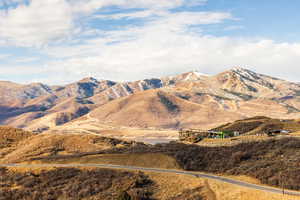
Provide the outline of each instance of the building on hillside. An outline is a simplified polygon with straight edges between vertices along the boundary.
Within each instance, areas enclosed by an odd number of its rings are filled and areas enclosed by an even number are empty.
[[[208,137],[209,134],[208,131],[204,131],[195,129],[185,129],[187,130],[181,129],[179,132],[179,140],[182,141],[186,141],[195,143],[200,141],[205,138]]]
[[[227,137],[236,137],[240,135],[241,134],[237,131],[232,132],[228,131],[207,131],[196,129],[181,129],[179,132],[179,140],[184,141],[186,141],[196,143],[200,141],[205,138],[219,138],[223,139]]]
[[[236,131],[232,132],[234,133],[234,137],[240,136],[240,132]]]
[[[267,133],[267,135],[283,134],[287,134],[291,132],[287,130],[269,130]]]

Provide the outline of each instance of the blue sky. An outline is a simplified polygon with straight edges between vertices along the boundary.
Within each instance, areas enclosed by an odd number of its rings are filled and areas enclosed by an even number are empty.
[[[299,82],[300,70],[298,66],[300,62],[300,14],[298,10],[300,6],[300,1],[296,0],[180,0],[34,0],[1,0],[0,5],[0,80],[7,80],[24,83],[35,82],[43,82],[51,84],[62,84],[78,80],[87,76],[93,76],[99,79],[109,79],[123,81],[172,75],[193,70],[197,70],[204,73],[214,74],[236,66],[244,67],[259,72]]]
[[[221,29],[217,30],[209,31],[209,33],[221,36],[223,35],[243,37],[260,37],[272,39],[281,42],[299,42],[300,40],[299,36],[300,30],[299,22],[300,16],[299,10],[300,6],[300,1],[294,0],[289,1],[281,0],[272,1],[272,0],[215,0],[209,1],[199,10],[220,11],[224,11],[231,12],[235,17],[240,18],[240,22],[229,22],[234,26],[240,26],[245,28],[237,30],[233,32],[225,32]]]

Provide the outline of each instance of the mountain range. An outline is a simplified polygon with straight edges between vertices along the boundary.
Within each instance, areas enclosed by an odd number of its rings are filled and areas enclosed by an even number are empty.
[[[21,128],[37,132],[42,132],[58,128],[82,127],[87,124],[94,123],[100,124],[104,127],[125,127],[149,129],[168,129],[195,128],[208,129],[230,121],[256,116],[264,116],[283,119],[290,118],[300,118],[300,84],[287,81],[254,72],[247,69],[237,67],[215,75],[205,75],[195,71],[169,77],[148,79],[130,82],[117,82],[109,80],[98,80],[90,77],[70,84],[59,86],[52,86],[40,83],[34,83],[26,85],[4,81],[0,81],[0,124]]]

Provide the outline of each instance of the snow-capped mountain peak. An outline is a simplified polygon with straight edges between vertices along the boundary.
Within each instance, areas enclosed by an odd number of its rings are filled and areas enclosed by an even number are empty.
[[[202,79],[208,77],[208,75],[200,73],[201,72],[196,71],[192,71],[190,72],[184,73],[178,76],[177,77],[178,80],[183,81],[197,81]]]
[[[190,72],[192,74],[196,76],[200,76],[198,77],[203,76],[210,76],[207,74],[202,73],[197,70],[194,70]]]
[[[242,79],[250,80],[253,81],[257,81],[258,79],[262,79],[263,77],[262,75],[252,71],[251,70],[240,67],[236,67],[232,68],[229,72],[231,72],[237,75]]]
[[[87,77],[83,79],[78,82],[88,82],[95,83],[95,84],[100,82],[95,78],[91,77]]]

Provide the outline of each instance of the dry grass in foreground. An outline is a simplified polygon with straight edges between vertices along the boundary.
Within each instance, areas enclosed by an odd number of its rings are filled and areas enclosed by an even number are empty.
[[[211,190],[215,192],[216,200],[300,200],[300,197],[283,195],[281,194],[275,194],[259,191],[253,189],[249,189],[225,183],[221,183],[216,181],[208,181],[209,187],[210,185]]]
[[[14,134],[10,134],[10,132],[0,133],[0,143],[1,146],[1,141],[13,141],[12,145],[8,146],[8,142],[4,143],[7,145],[2,148],[0,147],[0,163],[10,163],[23,162],[27,160],[32,158],[44,156],[64,155],[81,154],[79,153],[94,152],[101,151],[114,148],[121,148],[128,147],[136,145],[143,145],[142,143],[138,143],[134,142],[126,141],[89,134],[47,134],[29,135],[28,137],[24,137],[23,134],[28,132],[19,132],[15,135],[18,135],[18,140],[14,139]]]
[[[15,146],[18,142],[28,138],[32,136],[33,134],[29,132],[25,131],[21,129],[17,129],[8,127],[0,127],[0,149],[5,148],[7,148]]]
[[[173,157],[164,154],[156,153],[146,153],[144,154],[104,154],[92,155],[80,157],[65,157],[56,159],[52,159],[38,160],[27,162],[25,163],[36,164],[42,163],[69,164],[86,164],[90,163],[95,164],[99,163],[100,164],[113,164],[120,165],[135,166],[155,168],[176,169],[181,169],[180,165],[177,162]]]
[[[1,169],[0,199],[3,200],[11,199],[38,200],[51,199],[56,200],[60,199],[111,200],[206,200],[300,200],[300,197],[292,197],[275,194],[267,193],[210,180],[196,178],[190,176],[147,172],[143,173],[135,171],[128,172],[121,170],[98,169],[92,168],[37,168],[33,169],[25,168],[11,168],[5,169]]]
[[[300,147],[300,139],[294,138],[284,138],[257,142],[245,143],[232,146],[212,147],[205,147],[197,145],[191,145],[179,143],[160,144],[153,146],[139,146],[124,148],[114,149],[97,153],[92,152],[88,155],[77,154],[60,156],[41,156],[31,161],[37,162],[54,163],[60,162],[63,163],[74,163],[78,162],[82,163],[89,162],[103,163],[138,166],[162,168],[179,168],[187,170],[208,172],[209,173],[240,176],[243,175],[260,180],[262,184],[278,187],[280,187],[282,182],[282,177],[279,175],[282,174],[284,179],[285,187],[292,190],[300,190],[300,169],[299,165]]]
[[[60,168],[49,170],[44,170],[38,173],[35,171],[20,172],[12,171],[2,168],[0,171],[1,178],[0,191],[0,200],[49,200],[68,199],[77,200],[82,199],[125,200],[130,199],[143,200],[141,199],[151,200],[155,184],[149,177],[142,173],[138,173],[112,170],[106,169],[98,169],[86,170],[71,168]]]

